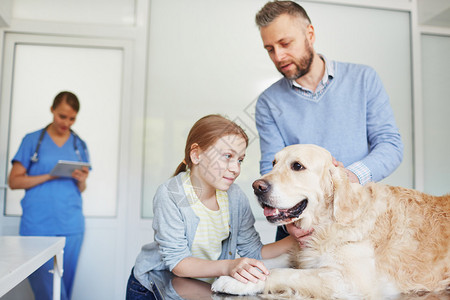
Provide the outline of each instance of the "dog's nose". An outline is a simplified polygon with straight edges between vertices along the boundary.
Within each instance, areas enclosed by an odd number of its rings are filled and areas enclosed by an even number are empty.
[[[269,191],[270,189],[270,185],[267,181],[263,180],[257,180],[253,182],[252,186],[254,190],[255,195],[261,195]]]

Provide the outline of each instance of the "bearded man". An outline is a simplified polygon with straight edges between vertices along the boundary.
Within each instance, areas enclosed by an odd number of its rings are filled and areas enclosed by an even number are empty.
[[[283,78],[273,84],[259,96],[256,106],[256,125],[259,133],[261,153],[260,170],[261,175],[271,171],[275,153],[292,144],[316,144],[329,150],[338,164],[345,166],[350,180],[364,185],[368,182],[381,180],[391,174],[401,163],[403,156],[403,146],[390,104],[389,98],[377,73],[369,66],[328,60],[324,55],[316,53],[314,49],[315,31],[310,19],[303,7],[293,1],[274,1],[266,4],[256,15],[256,23],[259,28],[264,47]],[[287,235],[287,231],[296,237],[301,245],[310,233],[288,224],[287,228],[278,228],[277,240]]]

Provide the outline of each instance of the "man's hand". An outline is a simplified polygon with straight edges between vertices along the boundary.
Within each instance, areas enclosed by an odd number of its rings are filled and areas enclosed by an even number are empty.
[[[347,169],[345,169],[345,171],[347,174],[350,181],[351,182],[356,183],[360,183],[358,177],[351,171]]]
[[[335,167],[344,167],[343,163],[339,161],[337,161],[333,156],[332,158],[332,162]]]
[[[306,241],[308,240],[310,236],[313,231],[313,229],[307,230],[301,229],[303,228],[299,228],[293,223],[292,223],[285,225],[286,227],[286,229],[290,235],[296,239],[300,246],[300,247],[304,247],[306,245]]]
[[[350,181],[351,182],[355,183],[359,183],[359,178],[351,171],[345,168],[345,172],[346,172],[348,177]],[[344,166],[342,162],[338,161],[333,157],[332,158],[332,163],[337,167],[343,167],[344,169]]]

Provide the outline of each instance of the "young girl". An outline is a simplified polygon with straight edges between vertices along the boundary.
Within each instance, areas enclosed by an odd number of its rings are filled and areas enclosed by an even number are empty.
[[[269,271],[260,260],[275,257],[287,251],[295,241],[290,237],[269,245],[262,245],[259,235],[253,226],[255,221],[246,196],[234,182],[240,173],[248,142],[248,138],[244,131],[235,123],[219,115],[208,115],[197,121],[189,133],[186,144],[184,161],[178,166],[173,177],[159,187],[154,198],[154,211],[153,228],[155,232],[155,242],[145,245],[138,256],[128,282],[127,291],[127,299],[155,299],[153,281],[149,275],[152,270],[169,270],[179,277],[212,278],[224,275],[229,275],[243,282],[264,280]],[[241,258],[235,258],[237,252]]]

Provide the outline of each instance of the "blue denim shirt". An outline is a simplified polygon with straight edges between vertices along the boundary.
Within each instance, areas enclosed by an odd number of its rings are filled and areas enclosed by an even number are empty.
[[[144,245],[135,262],[134,275],[143,286],[147,288],[151,287],[151,278],[148,271],[157,270],[172,270],[184,258],[192,256],[191,250],[199,220],[190,206],[182,185],[181,173],[170,179],[159,187],[153,199],[153,209],[154,213],[153,226],[155,234],[155,241],[149,244]],[[230,219],[229,224],[229,237],[222,244],[222,252],[219,259],[234,259],[237,253],[242,257],[248,257],[262,260],[261,253],[262,245],[259,234],[254,227],[255,220],[247,198],[238,185],[232,184],[228,191]]]

